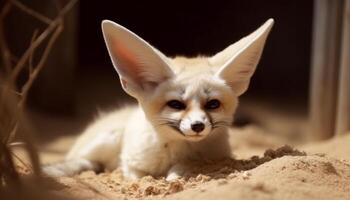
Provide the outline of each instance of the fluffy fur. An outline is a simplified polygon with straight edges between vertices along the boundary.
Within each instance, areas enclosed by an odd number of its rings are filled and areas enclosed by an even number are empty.
[[[138,106],[124,108],[104,116],[89,126],[69,152],[64,163],[45,167],[44,171],[53,176],[70,175],[86,169],[98,170],[101,166],[111,170],[120,166],[125,177],[135,179],[148,175],[165,175],[169,181],[182,175],[186,170],[186,161],[199,159],[216,160],[231,156],[231,150],[229,145],[227,132],[238,103],[238,97],[247,90],[250,79],[254,72],[261,55],[268,34],[274,21],[270,19],[251,34],[230,46],[221,52],[211,57],[187,58],[183,57],[169,58],[127,29],[113,22],[106,20],[102,22],[102,30],[109,54],[120,79],[124,90],[138,100]]]

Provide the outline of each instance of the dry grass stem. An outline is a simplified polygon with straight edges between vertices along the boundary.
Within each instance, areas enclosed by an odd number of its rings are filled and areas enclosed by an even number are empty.
[[[6,2],[4,6],[1,10],[0,15],[0,48],[2,56],[2,60],[6,71],[4,72],[9,73],[11,69],[11,54],[8,48],[8,46],[5,39],[4,26],[4,19],[7,15],[9,12],[11,8],[11,4],[8,2]]]
[[[52,19],[49,18],[45,16],[30,8],[24,4],[17,0],[9,0],[13,5],[21,10],[25,13],[32,16],[37,19],[44,23],[48,24],[52,23]]]
[[[31,53],[29,57],[29,74],[32,74],[33,72],[33,60],[35,52],[36,49],[34,49]],[[38,34],[39,33],[37,29],[36,29],[33,34],[31,40],[31,44],[33,43]]]
[[[46,199],[44,195],[49,195],[48,191],[33,189],[44,182],[40,175],[41,171],[39,159],[35,146],[33,144],[33,140],[29,133],[29,126],[24,115],[25,111],[25,105],[29,91],[40,72],[43,68],[54,45],[63,30],[63,23],[65,14],[71,10],[78,0],[70,0],[62,7],[56,2],[53,6],[57,7],[58,13],[56,17],[52,19],[34,10],[21,2],[17,0],[7,0],[3,5],[0,11],[0,43],[1,59],[5,67],[0,71],[4,72],[0,77],[0,116],[6,116],[1,118],[0,123],[0,196],[4,194],[18,199],[24,197],[29,198],[35,194],[40,199]],[[29,47],[25,51],[18,59],[11,52],[7,43],[5,32],[5,19],[12,10],[17,7],[16,11],[20,11],[48,25],[40,34],[37,29],[33,33]],[[28,170],[32,172],[33,175],[29,184],[21,178],[16,169],[16,164],[15,159]],[[13,147],[22,146],[29,159],[28,162],[14,152]],[[19,74],[23,73],[27,66],[29,74],[27,79],[23,85],[18,85]],[[38,58],[38,62],[34,64],[34,56],[35,50],[41,45],[45,45],[42,53]],[[13,142],[19,132],[23,142]],[[30,185],[36,186],[30,189]]]
[[[22,98],[19,103],[18,105],[20,110],[21,109],[22,109],[25,104],[28,93],[34,81],[43,67],[45,63],[53,45],[62,31],[63,29],[63,21],[59,19],[59,23],[55,31],[50,38],[42,56],[37,66],[33,69],[31,69],[32,71],[32,73],[30,73],[28,80],[23,86],[21,90]],[[30,55],[32,55],[35,49],[34,49]]]
[[[11,151],[12,156],[17,160],[24,166],[27,167],[25,168],[31,171],[32,174],[33,172],[33,168],[30,164],[26,162],[21,158],[19,156],[18,157],[16,153],[12,152]]]
[[[32,51],[45,41],[45,40],[57,27],[61,25],[62,21],[62,20],[65,15],[75,4],[78,0],[72,0],[66,4],[64,8],[59,12],[57,16],[49,25],[35,40],[28,48],[24,53],[15,66],[10,76],[10,80],[13,81],[13,80],[17,80],[19,74],[23,69],[25,66],[25,64],[29,57]]]

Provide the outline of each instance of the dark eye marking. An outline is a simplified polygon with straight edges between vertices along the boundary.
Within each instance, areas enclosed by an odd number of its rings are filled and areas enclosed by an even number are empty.
[[[186,105],[182,102],[177,100],[171,100],[167,102],[167,106],[169,106],[171,108],[178,110],[182,110],[186,109]]]
[[[221,104],[219,100],[215,99],[211,99],[213,100],[210,100],[206,103],[204,107],[205,107],[205,109],[211,110],[219,108]]]

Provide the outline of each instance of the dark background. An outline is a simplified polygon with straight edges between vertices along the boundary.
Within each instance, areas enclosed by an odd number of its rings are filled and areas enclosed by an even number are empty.
[[[77,114],[89,115],[95,112],[96,108],[109,109],[119,104],[125,100],[130,100],[120,88],[118,77],[113,68],[107,53],[102,36],[100,24],[103,19],[113,20],[129,29],[169,56],[183,55],[187,56],[206,55],[213,55],[256,29],[269,18],[275,18],[275,24],[267,42],[261,61],[253,78],[248,92],[244,95],[242,99],[267,99],[276,104],[299,104],[303,110],[307,110],[308,98],[313,7],[313,1],[309,0],[288,1],[284,0],[269,0],[191,1],[112,1],[101,0],[97,1],[82,1],[66,16],[65,29],[59,40],[53,48],[48,61],[35,83],[29,99],[30,108],[55,115],[73,115]],[[19,57],[29,42],[34,29],[39,27],[42,32],[45,26],[27,16],[14,11],[7,21],[7,38],[14,53]],[[28,1],[21,1],[36,10],[54,18],[56,12],[51,1],[34,0]]]
[[[104,66],[110,66],[97,69],[112,72],[110,63],[102,38],[100,28],[100,22],[104,19],[110,19],[130,29],[167,55],[173,56],[178,55],[195,56],[199,54],[210,55],[214,54],[253,31],[269,18],[274,18],[276,23],[270,35],[261,61],[252,82],[250,92],[276,93],[280,95],[287,95],[288,97],[301,96],[305,99],[307,95],[309,75],[312,19],[312,1],[284,1],[278,0],[260,1],[254,0],[238,1],[233,0],[229,1],[189,1],[185,2],[177,1],[165,1],[161,3],[149,3],[149,1],[125,1],[121,4],[109,0],[102,3],[97,3],[93,1],[80,1],[80,10],[79,58],[80,64],[79,70],[83,70],[87,67]]]

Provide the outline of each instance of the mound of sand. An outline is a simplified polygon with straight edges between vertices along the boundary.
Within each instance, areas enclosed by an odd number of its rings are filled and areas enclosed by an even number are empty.
[[[350,194],[350,164],[334,159],[316,156],[284,156],[261,165],[251,170],[238,173],[232,178],[227,178],[220,180],[213,181],[201,186],[200,188],[192,189],[170,196],[169,199],[250,199],[348,199]]]
[[[214,163],[207,162],[203,163],[192,163],[191,171],[187,172],[185,176],[175,181],[169,182],[165,181],[164,177],[155,177],[148,176],[136,181],[124,180],[120,170],[98,174],[88,171],[74,177],[62,177],[57,180],[63,185],[56,191],[68,193],[73,196],[85,199],[182,199],[187,200],[202,199],[243,199],[247,200],[282,199],[290,200],[295,199],[307,200],[320,199],[350,199],[350,134],[327,141],[297,146],[297,149],[284,145],[284,141],[266,134],[253,127],[236,130],[230,139],[236,158]]]
[[[156,178],[148,176],[136,181],[128,181],[123,179],[120,170],[116,170],[110,173],[104,173],[96,175],[94,172],[89,171],[72,178],[61,178],[60,181],[64,186],[63,191],[68,192],[73,195],[87,199],[104,199],[108,198],[129,199],[218,199],[295,199],[347,199],[350,195],[350,162],[328,157],[323,154],[315,155],[306,155],[306,153],[295,150],[288,146],[284,146],[275,150],[268,149],[262,157],[254,156],[249,159],[243,160],[224,160],[218,163],[193,163],[192,171],[188,172],[185,177],[175,181],[169,182],[165,181],[164,177]],[[350,137],[347,136],[348,142],[350,142]]]

